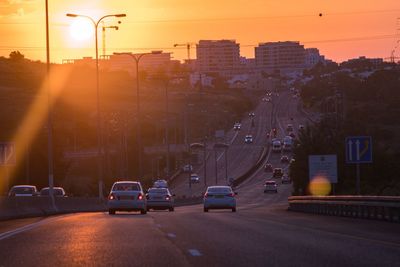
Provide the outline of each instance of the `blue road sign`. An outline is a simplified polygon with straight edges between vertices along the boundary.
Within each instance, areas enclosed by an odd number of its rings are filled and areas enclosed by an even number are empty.
[[[371,136],[355,136],[351,137],[346,137],[345,141],[346,149],[346,163],[350,164],[365,163],[372,163],[372,140]]]

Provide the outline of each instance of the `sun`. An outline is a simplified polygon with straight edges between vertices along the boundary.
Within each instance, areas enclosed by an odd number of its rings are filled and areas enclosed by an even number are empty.
[[[83,41],[88,39],[92,37],[94,33],[94,27],[92,23],[87,19],[83,18],[75,18],[70,27],[70,34],[73,39],[77,41]]]

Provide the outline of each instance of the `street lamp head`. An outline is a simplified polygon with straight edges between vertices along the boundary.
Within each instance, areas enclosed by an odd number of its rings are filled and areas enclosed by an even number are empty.
[[[71,17],[78,17],[78,15],[76,14],[67,13],[66,16]]]
[[[126,17],[126,14],[116,14],[115,17]]]

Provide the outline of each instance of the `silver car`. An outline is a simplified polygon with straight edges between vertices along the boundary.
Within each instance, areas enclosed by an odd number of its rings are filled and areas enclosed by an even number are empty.
[[[264,193],[271,192],[278,193],[277,183],[276,182],[272,180],[269,180],[265,182],[264,187]]]
[[[139,211],[143,214],[146,214],[147,211],[146,198],[141,186],[140,182],[132,181],[119,181],[114,183],[110,192],[108,199],[108,203],[109,214],[115,214],[116,211]]]
[[[38,192],[36,186],[30,185],[16,185],[11,188],[8,194],[9,197],[29,196],[37,196],[38,194]]]
[[[173,200],[174,195],[170,193],[170,191],[166,188],[149,188],[147,195],[146,193],[147,205],[147,210],[154,209],[152,210],[161,209],[167,209],[170,211],[174,211],[174,198]]]
[[[207,189],[206,193],[204,195],[204,212],[208,212],[209,209],[230,209],[233,211],[231,212],[236,212],[236,202],[235,195],[238,193],[233,192],[232,188],[229,186],[209,186]]]

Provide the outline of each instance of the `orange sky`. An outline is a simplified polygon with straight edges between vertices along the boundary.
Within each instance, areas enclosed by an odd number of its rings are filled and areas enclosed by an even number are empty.
[[[187,57],[185,48],[173,49],[173,43],[197,42],[201,39],[236,39],[241,45],[241,56],[254,57],[254,46],[261,42],[295,40],[302,42],[307,47],[317,47],[328,58],[339,61],[364,55],[370,57],[388,57],[400,38],[400,30],[396,32],[400,26],[400,0],[250,0],[191,0],[148,0],[144,1],[110,0],[87,1],[79,0],[49,0],[50,17],[51,57],[52,62],[61,63],[62,59],[80,58],[84,56],[94,56],[94,40],[78,41],[72,39],[69,32],[69,26],[74,19],[66,17],[65,13],[78,13],[92,16],[96,18],[106,14],[126,13],[127,17],[121,19],[120,30],[107,30],[106,46],[108,55],[114,51],[134,52],[147,51],[153,48],[160,48],[173,53],[174,58],[181,59]],[[20,50],[27,58],[45,60],[45,51],[44,0],[0,0],[0,56],[8,56],[11,51]],[[117,25],[117,19],[108,19],[106,25]],[[101,32],[99,31],[99,47],[101,55]],[[400,56],[400,47],[396,55]],[[194,48],[191,57],[195,56]],[[342,41],[348,38],[352,41]],[[362,40],[353,40],[361,37]]]

